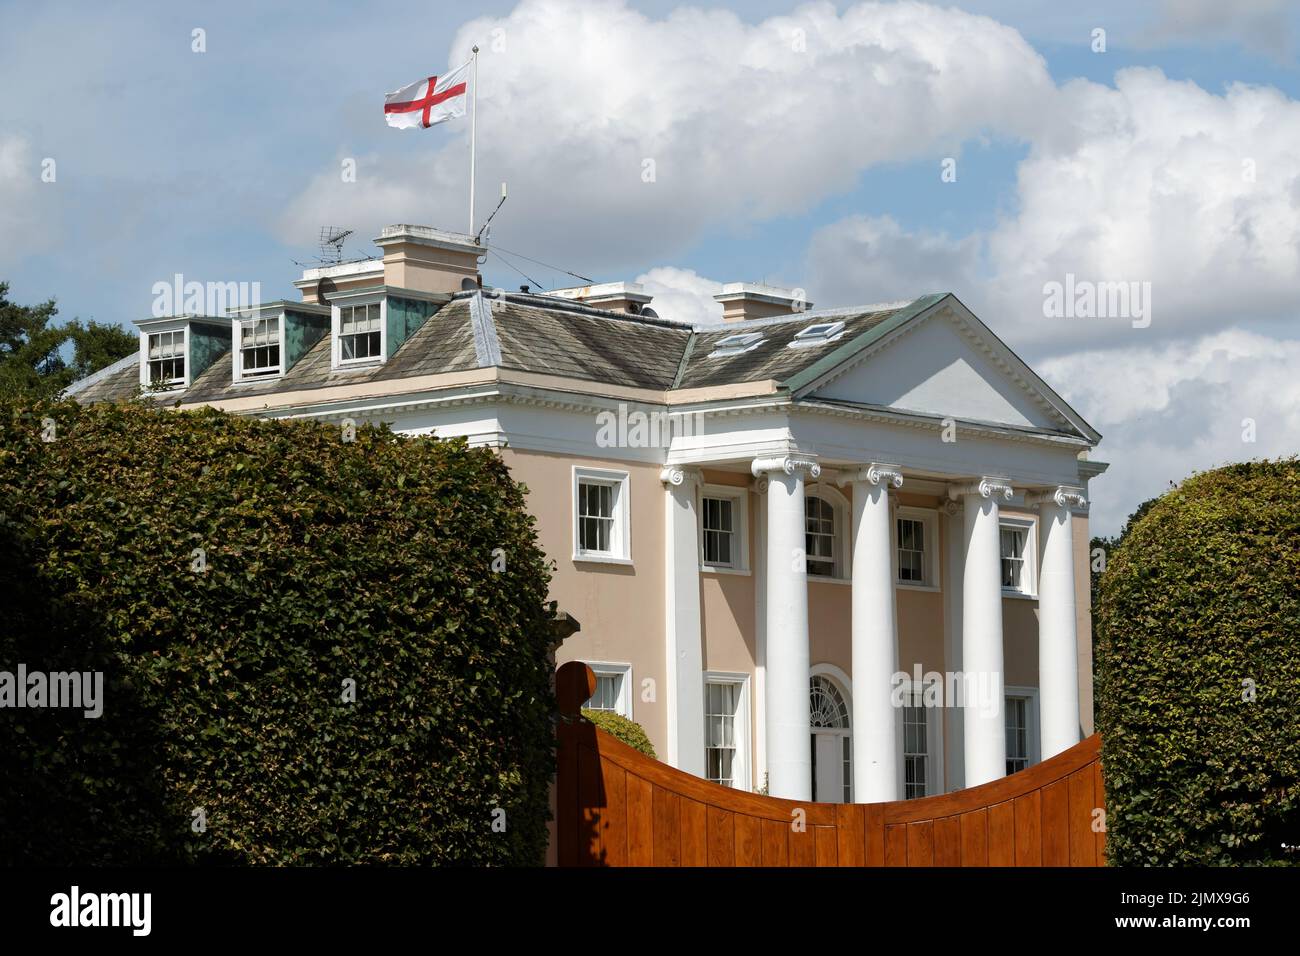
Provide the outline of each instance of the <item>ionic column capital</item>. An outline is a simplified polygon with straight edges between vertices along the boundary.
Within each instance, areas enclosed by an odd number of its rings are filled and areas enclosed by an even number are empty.
[[[999,496],[1008,501],[1014,496],[1014,488],[1008,479],[988,476],[981,478],[979,482],[960,486],[948,486],[948,497],[953,500],[969,495],[978,495],[983,498],[992,498]]]
[[[669,486],[678,487],[688,484],[693,485],[701,480],[702,475],[698,469],[670,465],[662,468],[659,477],[661,482]]]
[[[874,462],[865,468],[841,472],[838,476],[837,480],[840,485],[863,482],[878,486],[900,488],[904,481],[901,469],[896,465]]]
[[[1026,504],[1033,505],[1052,503],[1059,507],[1069,510],[1076,509],[1087,509],[1088,502],[1081,488],[1073,486],[1059,486],[1053,490],[1028,494],[1026,498]]]
[[[787,475],[793,475],[798,471],[806,471],[811,478],[818,478],[821,474],[822,468],[812,457],[792,456],[760,458],[753,460],[751,467],[751,473],[756,477],[760,477],[770,473],[780,471]]]

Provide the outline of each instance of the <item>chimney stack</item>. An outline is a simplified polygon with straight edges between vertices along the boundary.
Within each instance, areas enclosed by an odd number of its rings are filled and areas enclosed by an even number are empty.
[[[723,322],[734,322],[779,316],[786,316],[809,310],[814,303],[805,300],[803,290],[769,286],[757,283],[725,283],[721,292],[713,298],[723,305]]]
[[[548,295],[572,300],[591,307],[637,315],[652,301],[652,297],[644,292],[644,288],[641,284],[620,281],[551,290]]]
[[[485,255],[487,250],[468,235],[439,230],[427,226],[397,224],[384,227],[380,236],[373,241],[383,250],[383,281],[386,285],[426,292],[454,294],[461,291],[466,277],[478,281],[478,257]]]

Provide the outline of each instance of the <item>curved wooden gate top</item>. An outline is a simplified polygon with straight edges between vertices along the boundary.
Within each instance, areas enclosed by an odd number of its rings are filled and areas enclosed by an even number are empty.
[[[595,690],[594,674],[580,661],[561,666],[556,683],[560,712],[556,808],[557,858],[560,866],[1104,866],[1103,796],[1098,735],[1028,769],[990,783],[944,795],[886,803],[846,804],[803,802],[757,795],[713,784],[645,756],[580,718],[579,709]]]

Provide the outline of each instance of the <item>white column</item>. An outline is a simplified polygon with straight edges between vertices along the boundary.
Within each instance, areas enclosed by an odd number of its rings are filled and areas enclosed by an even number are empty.
[[[766,673],[767,651],[766,628],[766,587],[762,582],[766,582],[766,525],[767,521],[766,504],[767,478],[763,476],[752,482],[751,489],[756,497],[755,529],[757,534],[755,538],[753,575],[755,598],[755,669],[753,693],[751,697],[754,708],[754,740],[752,748],[754,771],[754,787],[765,788],[768,777],[766,735]]]
[[[985,477],[977,484],[949,490],[949,494],[963,500],[965,552],[962,597],[962,665],[966,676],[963,721],[965,785],[971,787],[1005,776],[1005,737],[1001,561],[998,494],[1008,501],[1015,492],[1005,480]]]
[[[945,670],[952,673],[962,672],[962,591],[965,549],[963,511],[956,501],[947,501],[941,510],[942,514],[945,560],[943,588],[945,592]],[[961,707],[948,705],[943,709],[947,719],[944,739],[953,743],[944,748],[945,762],[945,789],[950,792],[964,788],[964,733]]]
[[[666,486],[665,569],[666,674],[667,678],[668,764],[701,777],[705,772],[703,658],[701,632],[698,525],[696,502],[699,474],[694,470],[666,467],[659,476]]]
[[[1039,636],[1039,683],[1040,755],[1046,759],[1080,742],[1078,651],[1072,506],[1083,508],[1087,503],[1080,488],[1060,487],[1047,494],[1032,496],[1027,500],[1040,506]]]
[[[755,477],[767,477],[766,620],[766,661],[765,674],[767,762],[769,795],[798,800],[811,800],[811,754],[809,700],[810,662],[805,536],[806,531],[804,471],[817,478],[821,469],[812,459],[788,457],[755,460],[751,466]]]
[[[854,800],[859,803],[901,800],[896,708],[892,705],[892,678],[899,668],[889,486],[901,487],[904,477],[895,466],[875,463],[848,477],[853,491],[851,660],[852,694],[851,737]]]

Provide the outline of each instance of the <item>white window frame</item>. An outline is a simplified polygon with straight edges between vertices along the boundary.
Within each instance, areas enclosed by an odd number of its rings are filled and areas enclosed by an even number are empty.
[[[834,526],[833,559],[834,574],[828,576],[816,574],[809,571],[807,576],[810,582],[835,582],[843,584],[851,583],[849,528],[851,521],[851,508],[848,501],[842,493],[830,486],[818,483],[805,485],[805,499],[818,497],[832,506]],[[806,516],[804,522],[804,541],[806,550]],[[811,557],[805,552],[805,562]]]
[[[234,320],[232,330],[232,345],[234,378],[234,382],[248,382],[274,379],[282,376],[286,369],[285,339],[286,327],[284,312],[280,312],[278,317],[265,315],[261,316],[243,316]],[[279,367],[273,371],[262,371],[256,374],[246,375],[243,364],[243,356],[242,335],[244,324],[259,321],[270,321],[274,319],[278,321]]]
[[[853,802],[854,797],[852,751],[852,736],[856,731],[853,719],[852,681],[844,671],[836,665],[826,662],[821,662],[811,666],[809,673],[810,691],[813,678],[821,677],[827,680],[841,696],[847,711],[848,728],[832,728],[810,729],[810,734],[829,733],[840,738],[840,748],[843,749],[843,739],[848,738],[849,742],[848,777],[844,782],[849,791],[849,802]]]
[[[1028,755],[1029,762],[1027,769],[1041,762],[1040,732],[1039,689],[1034,687],[1020,686],[1005,686],[1004,691],[1003,711],[1004,735],[1007,711],[1005,698],[1025,698],[1027,702],[1026,712]]]
[[[894,576],[896,586],[903,589],[933,592],[940,591],[938,555],[938,516],[935,510],[906,506],[899,506],[894,510],[891,534],[891,544],[894,556]],[[901,565],[897,558],[899,546],[898,523],[900,519],[922,522],[926,546],[924,550],[923,569],[924,578],[921,582],[901,580]]]
[[[945,793],[944,764],[943,716],[945,710],[943,695],[944,689],[941,685],[938,689],[939,706],[923,707],[926,717],[926,727],[928,750],[926,797]],[[905,800],[906,770],[904,744],[904,724],[901,706],[896,724],[898,763],[898,795]],[[921,695],[924,702],[925,684],[906,679],[901,684],[905,695]]]
[[[728,357],[743,354],[757,348],[764,340],[763,334],[759,332],[743,332],[725,336],[716,342],[713,349],[705,358]]]
[[[149,351],[149,338],[154,335],[178,332],[182,333],[183,347],[184,376],[180,379],[151,387],[155,390],[183,390],[188,388],[192,380],[191,338],[187,319],[147,327],[140,330],[140,346],[141,354],[140,377],[141,386],[146,389],[151,389],[149,373],[150,364]]]
[[[633,721],[633,701],[634,695],[632,689],[633,672],[632,665],[628,663],[601,661],[584,661],[597,677],[604,676],[616,676],[621,678],[620,691],[614,712],[628,719]]]
[[[789,348],[805,348],[817,346],[836,341],[843,336],[845,329],[845,322],[841,321],[814,322],[797,333],[788,345]],[[813,333],[813,329],[824,329],[825,331]]]
[[[387,295],[382,293],[359,296],[353,298],[340,296],[331,302],[332,368],[337,369],[360,367],[368,367],[386,362],[388,353],[387,332],[387,314],[388,308]],[[378,355],[352,359],[343,359],[341,345],[341,308],[346,307],[368,306],[376,303],[380,305],[379,327],[380,343]]]
[[[733,765],[733,788],[752,793],[751,746],[751,721],[749,692],[750,684],[750,675],[741,672],[705,671],[703,676],[705,699],[703,703],[703,713],[707,714],[707,686],[711,683],[739,685],[740,689],[737,698],[735,723],[736,759]],[[707,752],[707,728],[705,728],[704,738]],[[707,755],[704,762],[707,773]]]
[[[700,569],[705,572],[749,574],[749,540],[748,491],[744,488],[733,486],[707,484],[702,487],[699,498],[699,535]],[[705,498],[726,499],[732,501],[733,531],[733,561],[726,564],[705,562],[704,502]]]
[[[1025,535],[1022,583],[1021,588],[1001,587],[1002,595],[1012,597],[1037,598],[1037,533],[1035,520],[1031,518],[1001,516],[999,522],[999,563],[998,574],[1001,581],[1001,532],[1004,528],[1023,531]]]
[[[629,472],[594,468],[574,466],[572,471],[571,518],[573,554],[572,559],[576,562],[587,562],[631,565],[630,536],[630,485]],[[581,549],[579,492],[583,481],[607,484],[615,489],[612,505],[613,519],[611,534],[611,548],[608,552],[588,551]]]

